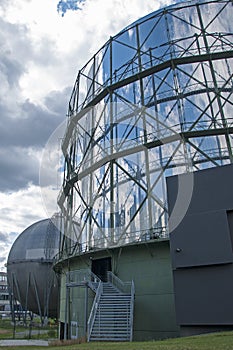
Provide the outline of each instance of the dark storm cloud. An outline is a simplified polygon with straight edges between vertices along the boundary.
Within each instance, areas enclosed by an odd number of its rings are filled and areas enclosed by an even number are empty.
[[[1,263],[5,262],[6,258],[7,257],[0,257],[0,263]]]
[[[44,147],[49,138],[54,131],[66,117],[65,117],[69,88],[62,92],[53,92],[47,96],[46,100],[47,110],[28,101],[26,101],[22,104],[20,109],[22,118],[10,118],[5,110],[0,111],[0,191],[5,192],[18,190],[25,187],[30,183],[35,185],[39,185],[39,161],[36,152],[41,151]]]
[[[8,243],[9,241],[8,235],[2,232],[0,232],[0,244],[1,242]],[[2,261],[0,257],[0,263]]]
[[[65,116],[66,111],[67,113],[68,104],[72,89],[71,91],[71,88],[73,87],[66,87],[62,92],[58,91],[53,91],[46,97],[44,102],[47,108],[55,113],[60,114],[62,110]]]
[[[17,114],[21,116],[11,116],[11,112],[4,106],[0,106],[0,147],[18,146],[21,147],[43,147],[51,134],[56,128],[66,117],[66,111],[68,103],[68,92],[71,89],[66,89],[60,92],[56,91],[48,95],[45,102],[47,109],[32,103],[28,100],[27,100],[19,106]]]
[[[20,66],[22,71],[21,74],[24,70],[23,67],[25,62],[31,55],[33,51],[33,47],[28,35],[28,29],[25,25],[17,24],[13,24],[5,21],[4,18],[0,18],[0,53],[1,63],[5,57],[8,62],[8,64],[4,66],[8,67],[10,63],[14,69],[13,72],[7,71],[11,74],[15,73],[17,69],[16,65]],[[17,81],[18,75],[15,76],[15,81]]]
[[[1,51],[0,56],[0,69],[1,73],[5,76],[10,87],[12,88],[13,86],[18,84],[18,81],[20,77],[24,72],[24,69],[22,65],[16,60],[15,60],[12,58],[7,57],[6,52],[4,55]]]
[[[10,147],[6,148],[0,148],[0,192],[6,192],[18,190],[25,187],[30,183],[34,184],[38,184],[38,180],[39,166],[38,159],[34,156],[33,158],[33,150],[30,155],[27,149],[25,149],[14,147]]]

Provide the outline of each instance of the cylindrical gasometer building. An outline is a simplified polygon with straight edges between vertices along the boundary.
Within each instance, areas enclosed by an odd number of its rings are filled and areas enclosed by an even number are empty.
[[[96,274],[102,281],[118,280],[105,271],[110,271],[122,281],[133,281],[135,289],[134,312],[130,311],[131,323],[131,340],[155,339],[179,335],[179,329],[176,322],[169,245],[169,231],[182,220],[190,201],[193,185],[192,175],[180,200],[181,205],[175,216],[178,220],[169,223],[166,177],[233,163],[232,136],[233,130],[232,107],[233,8],[231,0],[200,1],[183,2],[161,9],[140,19],[109,39],[78,73],[69,104],[67,128],[62,146],[65,160],[64,181],[58,200],[64,219],[64,234],[55,268],[63,272],[60,308],[61,334],[69,338],[87,335],[89,340],[111,339],[110,331],[104,328],[104,317],[92,310],[93,298],[97,295],[97,305],[101,298],[101,292],[96,293],[92,284]],[[95,327],[95,317],[99,317],[99,334]]]

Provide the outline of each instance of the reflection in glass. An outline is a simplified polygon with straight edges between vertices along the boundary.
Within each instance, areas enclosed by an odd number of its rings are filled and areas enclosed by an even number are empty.
[[[211,1],[183,2],[154,12],[132,24],[110,39],[89,61],[79,72],[69,103],[69,120],[62,148],[65,159],[64,183],[58,201],[65,220],[64,226],[70,243],[62,246],[60,250],[73,253],[78,245],[81,252],[99,248],[115,246],[143,240],[168,237],[168,220],[166,190],[166,177],[174,175],[226,164],[232,162],[232,54],[232,1]]]

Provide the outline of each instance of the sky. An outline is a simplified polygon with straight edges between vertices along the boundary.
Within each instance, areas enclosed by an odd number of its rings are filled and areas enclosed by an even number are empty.
[[[49,217],[58,211],[56,200],[60,187],[60,180],[58,174],[61,156],[60,145],[66,124],[68,103],[78,71],[105,42],[125,27],[139,18],[170,3],[170,0],[31,0],[0,0],[0,7],[0,188],[0,270],[5,270],[5,265],[11,247],[18,235],[35,222]]]

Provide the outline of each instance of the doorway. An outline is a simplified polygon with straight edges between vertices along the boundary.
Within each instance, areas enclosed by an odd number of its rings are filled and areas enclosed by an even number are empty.
[[[108,258],[104,258],[93,260],[92,261],[92,272],[97,276],[104,282],[107,282],[107,271],[111,271],[112,270],[111,265],[111,259],[109,256]]]

